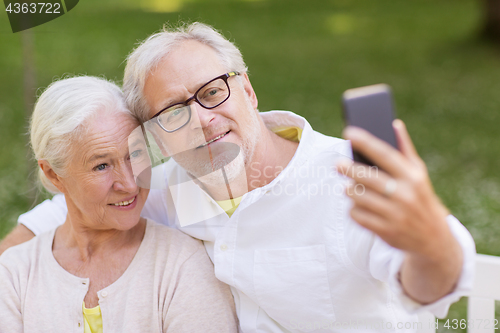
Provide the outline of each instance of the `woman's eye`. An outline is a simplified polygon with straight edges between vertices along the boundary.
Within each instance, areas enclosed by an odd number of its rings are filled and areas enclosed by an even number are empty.
[[[100,171],[104,170],[107,166],[107,164],[101,164],[97,166],[94,168],[94,170],[99,171]]]

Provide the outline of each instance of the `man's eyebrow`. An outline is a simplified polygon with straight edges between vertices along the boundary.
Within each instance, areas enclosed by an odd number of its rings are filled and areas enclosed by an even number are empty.
[[[170,99],[166,101],[167,102],[160,104],[163,105],[159,108],[158,112],[162,111],[175,104],[180,104],[184,102],[185,101],[179,102],[172,102],[174,101]]]
[[[137,138],[134,142],[130,143],[129,142],[129,147],[133,147],[138,145],[142,143],[143,144],[144,144],[144,140],[138,139]]]

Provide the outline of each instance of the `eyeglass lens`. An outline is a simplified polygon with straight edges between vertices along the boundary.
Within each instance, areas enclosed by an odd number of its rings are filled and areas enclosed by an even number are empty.
[[[221,77],[206,84],[199,89],[194,97],[197,102],[202,106],[209,109],[213,108],[223,103],[229,96],[229,88],[226,81]],[[183,104],[177,104],[161,113],[158,117],[158,121],[163,128],[169,132],[174,131],[184,126],[190,119],[190,107]]]

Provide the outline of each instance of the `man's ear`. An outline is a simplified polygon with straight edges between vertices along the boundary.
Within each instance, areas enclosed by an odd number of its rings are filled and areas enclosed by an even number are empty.
[[[256,109],[257,109],[258,105],[258,102],[257,97],[250,82],[249,78],[246,72],[245,74],[244,72],[243,77],[244,77],[243,82],[244,89],[249,98],[250,101],[253,108]]]
[[[62,193],[65,193],[65,188],[62,182],[61,181],[61,177],[55,173],[55,172],[49,163],[45,160],[38,160],[38,164],[48,180]]]

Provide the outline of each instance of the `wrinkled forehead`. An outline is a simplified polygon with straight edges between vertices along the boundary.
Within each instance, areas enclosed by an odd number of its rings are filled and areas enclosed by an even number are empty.
[[[134,129],[141,125],[136,117],[129,112],[121,110],[120,111],[114,110],[116,111],[104,111],[100,113],[98,112],[94,114],[80,125],[77,129],[78,134],[76,137],[75,143],[84,146],[86,141],[88,143],[107,141],[105,140],[114,141],[110,144],[118,145],[117,144],[126,142],[126,139]]]
[[[216,66],[219,68],[226,67],[222,56],[216,49],[209,45],[196,40],[183,40],[173,45],[169,52],[164,55],[156,65],[155,68],[167,62],[172,63],[174,69],[179,69],[180,71],[184,71],[193,69],[199,69],[199,67],[209,67]]]
[[[162,88],[168,88],[178,86],[182,86],[189,90],[191,90],[219,75],[223,74],[229,70],[223,64],[217,52],[211,47],[197,41],[189,40],[181,43],[175,47],[165,56],[158,63],[147,75],[144,90],[147,91],[150,84],[154,82],[154,84],[162,84]]]
[[[206,45],[196,41],[185,41],[170,52],[160,62],[148,75],[146,79],[143,94],[148,105],[150,118],[166,106],[181,102],[192,96],[202,85],[216,77],[228,71],[222,64],[215,50]]]

